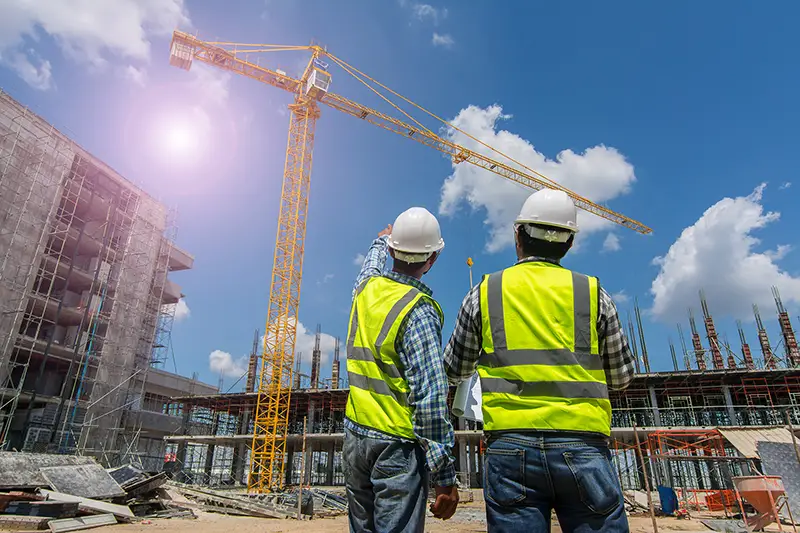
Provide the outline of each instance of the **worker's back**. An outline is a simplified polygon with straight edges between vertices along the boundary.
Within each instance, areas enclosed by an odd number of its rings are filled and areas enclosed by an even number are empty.
[[[596,278],[576,273],[552,263],[530,261],[519,263],[500,272],[487,276],[481,283],[480,294],[482,325],[482,355],[477,366],[483,393],[484,430],[488,431],[507,430],[553,430],[594,432],[609,436],[611,410],[598,340],[599,284]]]
[[[415,439],[412,420],[413,410],[408,404],[409,387],[402,370],[403,366],[395,347],[398,332],[404,319],[421,299],[426,299],[439,309],[434,300],[415,288],[382,276],[377,276],[369,279],[358,289],[352,306],[348,336],[347,365],[350,390],[345,416],[358,424],[404,438]]]

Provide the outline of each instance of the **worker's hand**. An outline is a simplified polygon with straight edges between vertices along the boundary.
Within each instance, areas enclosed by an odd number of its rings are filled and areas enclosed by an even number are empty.
[[[435,517],[444,520],[451,518],[455,514],[459,499],[458,490],[456,486],[445,487],[439,486],[435,487],[436,497],[435,501],[429,508]]]
[[[379,238],[385,236],[390,235],[392,231],[392,226],[390,223],[385,229],[381,231],[378,235]]]

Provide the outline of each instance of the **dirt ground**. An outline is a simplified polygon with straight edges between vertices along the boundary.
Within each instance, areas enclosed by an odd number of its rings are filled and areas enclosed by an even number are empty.
[[[324,532],[343,532],[348,530],[346,515],[330,519],[315,519],[310,521],[280,520],[227,516],[213,513],[197,512],[198,519],[163,519],[146,521],[142,523],[108,526],[91,530],[97,533],[231,533]],[[433,532],[468,533],[486,531],[483,502],[472,502],[460,505],[456,514],[452,519],[443,522],[429,516],[426,521],[425,531]],[[678,520],[674,518],[658,518],[659,531],[676,532],[711,532],[703,524],[696,520]],[[633,516],[629,518],[632,533],[645,533],[653,530],[649,516]],[[553,532],[560,532],[559,527],[553,526]]]

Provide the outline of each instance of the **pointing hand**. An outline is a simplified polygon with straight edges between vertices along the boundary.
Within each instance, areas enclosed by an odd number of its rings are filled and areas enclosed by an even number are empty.
[[[386,235],[390,235],[392,231],[392,226],[390,223],[385,229],[380,232],[379,231],[378,237],[381,237]]]

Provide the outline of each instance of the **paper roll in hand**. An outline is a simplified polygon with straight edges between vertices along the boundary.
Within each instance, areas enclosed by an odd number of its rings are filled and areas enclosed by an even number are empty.
[[[455,416],[464,418],[468,420],[482,422],[481,394],[480,380],[476,372],[469,380],[461,382],[457,387],[453,403],[452,412]]]

